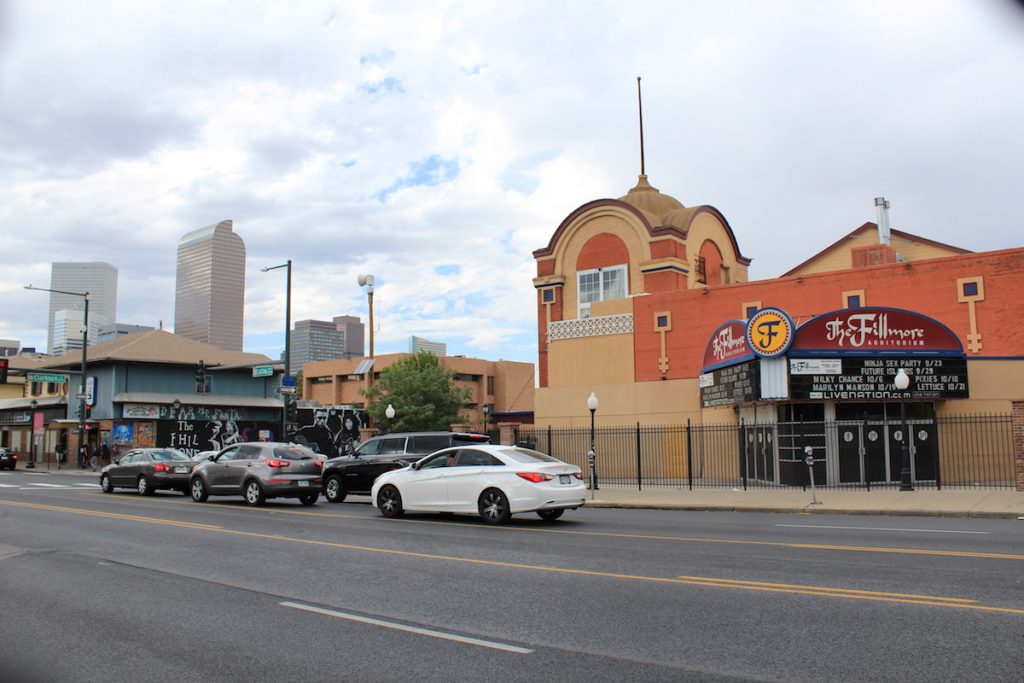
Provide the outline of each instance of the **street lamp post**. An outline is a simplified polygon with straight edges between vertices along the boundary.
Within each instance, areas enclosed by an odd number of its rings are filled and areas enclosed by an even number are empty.
[[[900,406],[901,424],[901,458],[900,491],[913,491],[909,447],[909,433],[906,414],[906,406],[905,397],[901,394]],[[900,367],[894,379],[894,385],[899,392],[904,392],[909,386],[910,378],[904,369]]]
[[[390,432],[391,425],[390,423],[394,418],[396,414],[396,411],[392,404],[388,404],[388,405],[385,411],[385,415],[388,421],[388,427]]]
[[[85,434],[87,369],[88,324],[89,310],[89,292],[74,292],[34,287],[29,285],[23,288],[30,290],[41,291],[82,297],[84,302],[82,337],[81,382],[77,397],[79,401],[78,448],[78,460],[80,467],[84,468],[85,462]],[[58,470],[60,465],[58,460]]]
[[[587,399],[587,406],[591,416],[591,425],[590,429],[591,443],[590,449],[588,453],[588,460],[590,472],[590,479],[591,497],[594,498],[594,493],[598,488],[598,483],[596,469],[596,465],[595,414],[598,407],[598,399],[593,391]]]
[[[33,398],[30,402],[30,407],[32,412],[31,421],[29,457],[26,467],[27,469],[31,469],[35,468],[35,432],[36,410],[38,406],[38,401]]]
[[[284,377],[290,378],[290,318],[292,274],[292,260],[288,259],[286,263],[275,266],[261,268],[262,273],[281,268],[287,268],[286,283],[286,300],[285,313],[286,319],[284,361]],[[282,424],[281,441],[287,440],[287,426],[289,393],[282,392]],[[285,379],[281,382],[284,387]]]
[[[483,419],[483,433],[487,435],[487,427],[488,419],[490,411],[490,404],[484,403],[482,407]]]
[[[373,298],[375,279],[373,274],[362,274],[357,277],[358,286],[367,286],[368,302],[369,328],[369,358],[374,358],[374,331],[373,308]],[[372,378],[372,368],[370,372]]]

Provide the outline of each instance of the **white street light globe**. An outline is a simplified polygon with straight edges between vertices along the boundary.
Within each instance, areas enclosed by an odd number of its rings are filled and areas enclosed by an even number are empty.
[[[385,410],[385,414],[388,419],[392,419],[396,416],[396,411],[393,405],[389,404]]]
[[[900,368],[897,373],[894,379],[894,385],[899,390],[906,390],[909,386],[910,381],[909,377],[903,368]]]
[[[595,393],[593,391],[587,400],[587,406],[590,411],[596,411],[598,407],[598,399]]]

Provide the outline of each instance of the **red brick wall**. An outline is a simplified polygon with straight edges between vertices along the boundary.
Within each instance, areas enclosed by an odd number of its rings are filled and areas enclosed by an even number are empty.
[[[934,318],[951,328],[966,349],[966,337],[970,330],[968,305],[958,302],[956,279],[983,276],[986,300],[976,304],[977,321],[983,347],[979,354],[967,352],[967,356],[1024,356],[1024,340],[1019,333],[1019,322],[1024,316],[1024,302],[1020,295],[1019,277],[1024,270],[1024,248],[899,264],[887,265],[781,279],[709,287],[705,294],[703,288],[655,293],[634,300],[636,375],[638,381],[659,381],[662,377],[658,365],[660,339],[651,322],[655,311],[672,311],[673,331],[666,334],[667,351],[670,359],[669,379],[691,378],[699,374],[704,348],[711,333],[721,322],[742,317],[741,304],[747,301],[761,301],[763,306],[777,306],[787,311],[798,325],[817,315],[843,308],[842,291],[864,290],[864,305],[903,308]]]
[[[609,233],[601,233],[589,239],[584,246],[577,259],[576,270],[580,271],[629,263],[630,259],[628,250],[624,242],[616,235]]]

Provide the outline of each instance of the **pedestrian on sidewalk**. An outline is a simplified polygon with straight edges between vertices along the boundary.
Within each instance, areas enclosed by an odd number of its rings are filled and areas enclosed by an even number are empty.
[[[90,450],[90,455],[89,460],[91,469],[93,472],[97,471],[97,467],[99,456],[100,449],[97,447]]]

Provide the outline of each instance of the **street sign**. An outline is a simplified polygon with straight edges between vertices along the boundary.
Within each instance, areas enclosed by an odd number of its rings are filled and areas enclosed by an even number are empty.
[[[43,382],[63,384],[67,382],[69,376],[62,374],[54,373],[28,372],[26,375],[27,381],[32,382]]]
[[[279,393],[284,394],[292,394],[296,393],[296,388],[293,386],[282,386],[278,388]]]
[[[273,365],[264,365],[262,366],[257,366],[252,368],[252,377],[268,377],[273,375]]]
[[[90,396],[90,394],[86,392],[81,392],[77,394],[76,394],[75,398],[78,400],[88,400]]]
[[[289,387],[296,387],[296,377],[292,376],[282,376],[281,381],[282,386]]]

